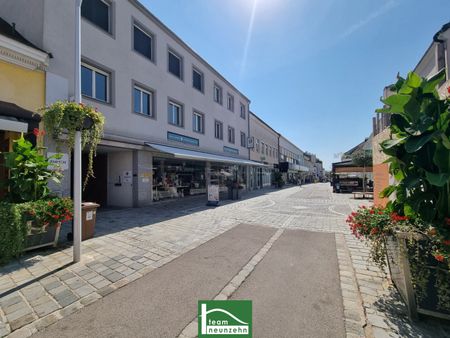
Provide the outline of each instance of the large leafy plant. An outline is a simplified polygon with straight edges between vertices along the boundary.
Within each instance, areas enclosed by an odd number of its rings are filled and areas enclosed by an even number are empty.
[[[60,183],[61,173],[56,170],[49,169],[50,164],[49,159],[58,157],[60,155],[56,155],[48,159],[41,153],[40,148],[34,146],[22,136],[22,137],[14,141],[12,152],[4,153],[5,161],[5,165],[9,170],[9,178],[7,182],[8,190],[6,197],[10,202],[19,203],[38,200],[48,197],[50,193],[48,185],[49,180]]]
[[[434,255],[442,259],[450,259],[450,253],[450,196],[450,102],[449,98],[441,98],[436,88],[445,78],[445,73],[441,72],[429,80],[424,79],[412,72],[405,78],[399,78],[397,83],[390,89],[395,93],[383,100],[385,107],[377,112],[391,114],[391,125],[392,139],[383,141],[381,145],[383,152],[389,156],[387,160],[390,164],[390,172],[396,180],[395,184],[387,188],[382,192],[382,196],[395,196],[388,205],[395,211],[407,216],[420,219],[423,223],[430,225],[429,235],[436,244]]]

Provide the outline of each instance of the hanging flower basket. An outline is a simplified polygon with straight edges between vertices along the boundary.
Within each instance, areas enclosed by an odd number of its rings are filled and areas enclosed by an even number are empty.
[[[58,145],[65,145],[71,152],[74,147],[75,135],[76,131],[81,131],[82,141],[82,149],[89,147],[88,158],[87,172],[84,183],[84,188],[90,178],[94,177],[93,166],[93,159],[96,154],[97,147],[102,137],[105,120],[103,114],[99,112],[96,108],[80,103],[62,101],[58,101],[40,110],[47,134],[51,136],[56,141]]]

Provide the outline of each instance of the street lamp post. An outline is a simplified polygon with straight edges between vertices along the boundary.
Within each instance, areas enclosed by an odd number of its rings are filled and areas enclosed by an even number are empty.
[[[81,130],[77,130],[75,134],[74,147],[74,164],[73,168],[74,172],[74,207],[73,230],[73,263],[80,262],[81,258],[81,202],[82,198],[81,196],[82,192],[81,183],[81,171],[82,167],[81,163],[82,159]],[[76,103],[81,103],[81,8],[82,0],[76,0],[75,17],[75,65],[74,74],[75,82],[74,93]]]

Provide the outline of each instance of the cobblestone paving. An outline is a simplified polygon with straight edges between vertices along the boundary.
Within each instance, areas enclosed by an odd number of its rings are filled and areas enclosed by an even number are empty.
[[[97,214],[96,238],[83,242],[83,262],[70,265],[72,249],[68,247],[58,251],[51,250],[24,257],[19,261],[0,268],[0,337],[10,334],[10,337],[26,337],[114,291],[240,223],[259,224],[281,228],[331,232],[336,234],[336,239],[347,337],[449,337],[450,327],[443,322],[429,319],[411,325],[407,318],[405,309],[385,275],[368,261],[368,248],[350,235],[344,217],[361,203],[353,200],[350,195],[332,194],[328,184],[317,184],[301,187],[293,187],[281,190],[267,190],[248,194],[246,199],[235,203],[225,203],[219,208],[204,207],[204,197],[190,198],[182,201],[164,202],[145,208],[102,211]]]

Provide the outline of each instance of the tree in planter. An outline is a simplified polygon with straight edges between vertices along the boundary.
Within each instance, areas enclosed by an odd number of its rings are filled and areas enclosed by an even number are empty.
[[[359,167],[363,167],[363,192],[366,192],[366,167],[371,167],[372,165],[372,156],[371,151],[367,150],[359,150],[352,154],[351,158],[352,158],[353,165],[354,164]]]
[[[391,114],[391,127],[392,139],[382,142],[381,147],[383,152],[389,156],[387,161],[390,165],[390,171],[397,183],[388,187],[382,193],[383,197],[391,196],[395,191],[395,199],[388,204],[394,211],[411,218],[417,218],[429,225],[427,234],[435,243],[433,254],[438,261],[450,263],[450,115],[450,102],[449,98],[441,99],[435,87],[445,79],[445,73],[441,72],[430,80],[421,79],[416,73],[410,73],[406,79],[400,78],[392,88],[397,93],[383,100],[387,107],[378,110],[378,112]]]
[[[96,149],[100,141],[103,134],[104,122],[104,116],[95,108],[79,103],[58,101],[46,107],[41,110],[44,124],[48,134],[59,144],[67,146],[70,152],[74,148],[75,136],[76,131],[81,130],[82,142],[82,148],[89,147],[88,158],[87,172],[84,183],[84,188],[90,178],[94,177],[93,166],[93,159],[96,154]],[[92,125],[86,126],[87,121],[92,122]]]
[[[450,134],[450,98],[440,98],[436,88],[446,77],[443,72],[429,80],[423,79],[415,73],[409,73],[406,79],[400,78],[391,89],[395,94],[383,100],[385,107],[377,112],[391,114],[391,139],[381,142],[381,148],[388,158],[390,174],[395,178],[395,183],[387,188],[381,193],[381,197],[392,197],[386,209],[360,209],[349,217],[348,221],[353,232],[357,237],[368,240],[371,245],[372,258],[381,268],[385,263],[386,252],[391,252],[389,263],[395,264],[400,272],[403,265],[392,259],[400,255],[403,262],[406,257],[411,274],[411,280],[407,279],[408,273],[404,274],[403,281],[414,288],[414,297],[406,296],[410,310],[416,304],[440,315],[450,316]]]

